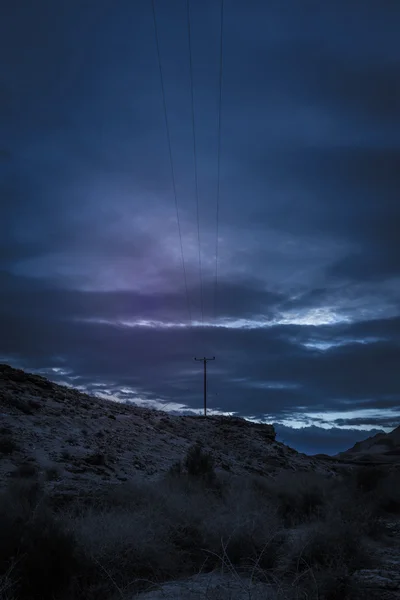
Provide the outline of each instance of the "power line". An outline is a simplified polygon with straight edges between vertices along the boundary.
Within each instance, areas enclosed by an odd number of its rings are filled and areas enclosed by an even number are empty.
[[[190,14],[190,0],[187,0],[187,15],[188,31],[189,53],[190,78],[191,96],[192,122],[193,137],[194,157],[195,185],[196,208],[197,212],[198,251],[199,273],[200,286],[201,302],[202,326],[204,321],[203,290],[202,275],[201,254],[200,233],[199,210],[198,185],[197,160],[195,125],[194,96],[193,76],[192,57],[191,31]]]
[[[178,228],[182,261],[182,265],[183,271],[189,321],[192,325],[192,320],[186,273],[183,250],[182,238],[179,214],[176,189],[175,172],[174,173],[170,133],[167,110],[166,103],[165,91],[163,74],[161,62],[160,48],[157,24],[155,4],[155,0],[152,0],[153,22],[154,20],[155,35],[159,68],[163,102],[164,114],[166,127],[171,170],[173,190],[176,210]]]
[[[219,210],[220,188],[220,173],[221,127],[222,86],[223,60],[223,28],[224,6],[224,0],[221,0],[220,34],[219,73],[219,92],[218,115],[218,140],[217,163],[217,193],[216,206],[217,204],[216,213],[216,248],[215,271],[214,300],[214,320],[216,323],[217,305],[217,296],[218,274],[219,225]]]

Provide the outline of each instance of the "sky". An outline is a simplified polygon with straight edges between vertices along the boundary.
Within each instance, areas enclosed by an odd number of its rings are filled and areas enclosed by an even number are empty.
[[[302,452],[334,454],[379,431],[390,431],[400,422],[400,202],[400,46],[398,35],[400,4],[389,0],[337,0],[333,2],[282,0],[225,0],[223,13],[221,101],[219,105],[221,0],[190,0],[190,54],[186,0],[154,0],[172,159],[172,176],[151,0],[70,0],[66,2],[22,0],[0,4],[0,362],[45,374],[50,379],[113,399],[183,414],[203,413],[203,363],[193,357],[216,357],[207,364],[209,414],[231,414],[275,424],[279,439]]]

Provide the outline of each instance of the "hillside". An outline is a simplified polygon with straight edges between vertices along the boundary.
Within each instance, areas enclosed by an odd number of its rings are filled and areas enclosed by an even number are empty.
[[[0,475],[3,482],[10,477],[17,466],[30,463],[42,472],[57,472],[57,486],[73,486],[124,481],[138,475],[147,479],[156,479],[169,469],[197,439],[213,454],[217,471],[225,471],[237,475],[248,473],[270,476],[282,469],[329,472],[333,468],[328,462],[303,455],[275,440],[275,431],[271,425],[257,424],[239,418],[229,417],[171,416],[166,412],[109,401],[82,393],[73,389],[55,384],[40,376],[28,373],[0,364],[0,446],[10,444],[14,450],[4,453],[0,466]]]

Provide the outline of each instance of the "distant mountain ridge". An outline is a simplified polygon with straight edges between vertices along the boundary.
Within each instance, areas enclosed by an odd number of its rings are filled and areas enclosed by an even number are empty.
[[[339,458],[346,458],[346,457],[355,459],[363,457],[373,459],[375,456],[377,459],[400,460],[400,426],[399,426],[389,433],[379,433],[365,439],[365,440],[355,443],[354,446],[347,450],[336,455]]]

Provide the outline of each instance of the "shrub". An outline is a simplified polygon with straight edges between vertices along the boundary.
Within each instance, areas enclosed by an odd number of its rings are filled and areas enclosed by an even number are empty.
[[[168,538],[173,544],[175,549],[179,552],[181,559],[185,560],[188,565],[201,563],[204,559],[204,553],[202,549],[204,545],[203,534],[201,525],[198,523],[184,523],[178,522],[177,524],[172,523],[168,534]]]
[[[38,410],[41,408],[41,404],[39,401],[32,399],[31,398],[28,402],[29,407],[33,409],[34,410]]]
[[[379,508],[376,501],[376,492],[372,492],[367,494],[357,488],[355,477],[351,475],[338,483],[331,489],[325,512],[325,521],[338,521],[342,523],[355,526],[360,534],[375,538],[380,536],[382,532],[382,528],[379,516]]]
[[[323,514],[332,484],[326,477],[318,475],[314,473],[290,473],[284,472],[278,476],[271,486],[271,490],[275,496],[279,516],[283,517],[284,523],[288,526],[292,526],[303,522],[321,517]]]
[[[96,453],[85,457],[83,460],[88,464],[95,466],[104,466],[106,463],[106,459],[103,453]]]
[[[73,538],[54,517],[47,507],[39,485],[28,486],[18,484],[10,487],[0,498],[0,529],[2,533],[0,537],[0,577],[5,576],[11,569],[12,591],[19,600],[49,600],[68,590],[79,564],[77,548]]]
[[[80,490],[79,495],[76,494],[70,498],[71,511],[76,515],[82,515],[90,511],[95,511],[103,513],[117,510],[134,512],[140,509],[157,505],[159,501],[159,495],[154,486],[150,483],[146,483],[140,480],[131,479],[130,481],[122,484],[110,484],[106,486],[101,486],[96,489]]]
[[[172,579],[181,575],[185,567],[182,554],[170,539],[168,524],[162,516],[146,507],[142,510],[134,511],[117,508],[107,510],[107,512],[87,512],[73,522],[73,528],[79,544],[90,563],[100,565],[103,571],[102,578],[109,576],[121,590],[129,586],[130,592],[140,591],[145,586],[138,580],[159,580]]]
[[[167,475],[171,477],[177,477],[181,476],[183,472],[182,465],[181,461],[177,461],[170,466],[167,472]]]
[[[315,571],[339,571],[348,575],[359,569],[373,566],[373,560],[364,539],[355,526],[333,521],[324,523],[320,522],[307,524],[295,532],[294,536],[288,539],[287,543],[283,546],[279,562],[279,571],[293,574],[293,575],[313,569]]]
[[[184,461],[184,465],[189,475],[193,477],[200,477],[208,480],[212,480],[215,478],[214,461],[210,453],[204,451],[201,442],[198,441],[192,446],[188,450]]]
[[[209,558],[210,567],[220,566],[221,561],[230,562],[235,566],[250,571],[255,567],[259,570],[271,569],[275,566],[278,556],[278,550],[284,541],[284,535],[276,509],[273,504],[260,494],[255,493],[251,477],[231,478],[230,482],[225,483],[226,492],[222,501],[214,496],[215,500],[208,514],[203,517],[203,527],[204,547]]]
[[[28,415],[32,415],[33,414],[32,409],[34,408],[30,406],[28,402],[22,399],[16,397],[14,398],[13,399],[13,406],[19,410],[24,414]]]
[[[285,539],[285,531],[277,529],[277,522],[271,524],[271,519],[265,520],[265,515],[259,515],[253,514],[239,518],[232,518],[230,514],[217,513],[216,517],[211,517],[205,524],[205,542],[203,546],[208,557],[208,567],[212,569],[223,564],[228,565],[230,564],[246,572],[250,572],[254,569],[259,572],[270,570],[276,567],[280,549]]]
[[[7,435],[1,435],[0,438],[0,453],[6,455],[11,455],[14,451],[18,450],[18,446],[11,436]]]
[[[51,467],[49,467],[45,469],[46,479],[49,481],[53,481],[57,480],[60,476],[60,470],[55,466]]]
[[[380,480],[377,486],[376,493],[374,496],[376,503],[378,509],[391,514],[400,514],[400,485],[399,472],[393,471],[384,478]]]
[[[11,474],[12,477],[17,478],[28,478],[37,476],[38,472],[37,466],[28,462],[19,465]]]
[[[28,598],[53,599],[55,594],[63,591],[71,585],[73,576],[78,571],[79,563],[77,547],[73,536],[65,531],[59,522],[58,523],[50,513],[44,517],[35,519],[28,529],[24,531],[24,536],[19,551],[26,555],[19,570],[22,575],[19,586],[19,598]]]
[[[387,475],[387,471],[377,466],[368,466],[366,467],[360,467],[356,470],[355,475],[356,485],[359,490],[366,493],[375,490],[378,486],[382,479]]]

